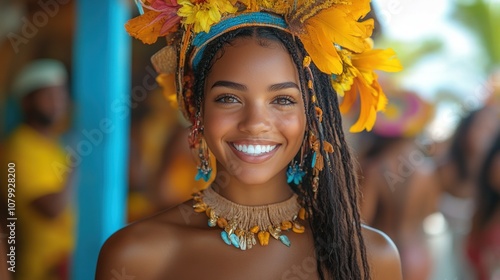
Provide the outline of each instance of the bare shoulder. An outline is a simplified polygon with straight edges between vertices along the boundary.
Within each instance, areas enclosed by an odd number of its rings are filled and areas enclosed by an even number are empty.
[[[373,280],[384,279],[392,279],[397,280],[402,279],[401,263],[399,253],[397,248],[393,241],[383,232],[365,225],[362,225],[362,232],[366,247],[367,254]]]
[[[108,238],[102,247],[99,256],[96,274],[96,280],[111,279],[119,277],[133,277],[136,279],[158,279],[158,276],[168,270],[167,266],[179,251],[180,249],[178,245],[182,240],[183,233],[196,226],[196,217],[190,216],[194,212],[190,206],[189,201],[156,215],[128,225],[116,232]]]

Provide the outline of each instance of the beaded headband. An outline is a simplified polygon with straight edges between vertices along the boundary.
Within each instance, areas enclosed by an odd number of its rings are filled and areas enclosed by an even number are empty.
[[[256,12],[239,15],[241,16],[230,17],[213,26],[208,33],[202,32],[197,34],[194,38],[192,44],[194,49],[191,60],[191,64],[195,70],[201,59],[201,57],[207,44],[222,34],[242,27],[251,26],[259,26],[264,27],[264,26],[276,28],[287,31],[287,25],[284,19],[281,17],[267,13]]]
[[[350,129],[351,132],[370,131],[375,122],[377,112],[384,110],[387,100],[377,80],[376,70],[391,72],[401,71],[402,67],[393,50],[389,49],[384,50],[374,49],[370,38],[374,25],[373,19],[362,20],[370,10],[370,0],[326,0],[322,1],[304,0],[136,0],[140,7],[147,9],[143,14],[127,22],[126,29],[132,36],[148,44],[155,43],[159,37],[166,37],[167,46],[152,57],[152,62],[159,74],[157,81],[162,86],[168,99],[172,101],[176,99],[185,116],[193,122],[196,112],[192,96],[193,72],[207,44],[222,34],[241,27],[252,26],[268,26],[286,31],[302,42],[307,53],[307,57],[322,72],[330,76],[332,87],[343,99],[339,109],[343,113],[348,112],[360,96],[360,116]]]

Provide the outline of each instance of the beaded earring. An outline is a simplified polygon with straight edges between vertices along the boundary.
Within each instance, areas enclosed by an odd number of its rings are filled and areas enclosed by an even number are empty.
[[[292,161],[289,166],[286,173],[287,177],[287,183],[292,183],[293,181],[293,184],[298,185],[302,182],[303,178],[306,174],[306,173],[303,168],[304,156],[304,152],[307,136],[305,136],[300,151],[300,163],[299,163],[295,160]]]
[[[195,177],[195,181],[202,179],[206,182],[211,178],[212,169],[210,163],[210,154],[205,140],[203,136],[203,126],[200,119],[200,114],[199,111],[196,115],[195,121],[191,129],[189,136],[189,140],[190,148],[197,154],[198,162],[198,171]]]
[[[293,162],[289,165],[286,175],[287,173],[287,183],[291,183],[292,181],[295,185],[299,185],[302,181],[302,180],[306,173],[302,168],[302,163],[298,164],[297,161],[291,161]]]

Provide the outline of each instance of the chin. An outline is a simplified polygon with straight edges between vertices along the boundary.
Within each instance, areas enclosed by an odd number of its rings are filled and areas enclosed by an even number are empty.
[[[250,169],[246,169],[239,172],[232,172],[231,176],[243,184],[248,185],[262,185],[268,183],[276,178],[276,174],[271,174],[268,172],[263,172],[260,170],[254,170]]]
[[[269,183],[269,178],[260,178],[253,176],[247,176],[243,177],[239,177],[238,180],[244,184],[247,185],[259,185],[266,184],[268,181]]]
[[[268,183],[272,181],[274,182],[278,177],[283,176],[286,183],[286,166],[282,168],[278,168],[275,163],[273,164],[270,163],[266,164],[251,164],[243,163],[236,161],[227,160],[223,162],[225,163],[219,162],[217,169],[217,177],[221,178],[222,181],[226,181],[230,184],[229,180],[233,179],[245,185],[260,185]]]

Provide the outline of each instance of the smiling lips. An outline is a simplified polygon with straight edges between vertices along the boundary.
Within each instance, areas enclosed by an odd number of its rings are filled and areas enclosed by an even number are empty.
[[[237,157],[241,160],[248,163],[257,164],[262,163],[266,161],[272,157],[276,152],[281,144],[244,144],[230,143],[230,146]]]
[[[233,147],[238,151],[251,156],[259,156],[270,152],[274,150],[277,146],[278,145],[254,145],[234,144],[233,142]]]

